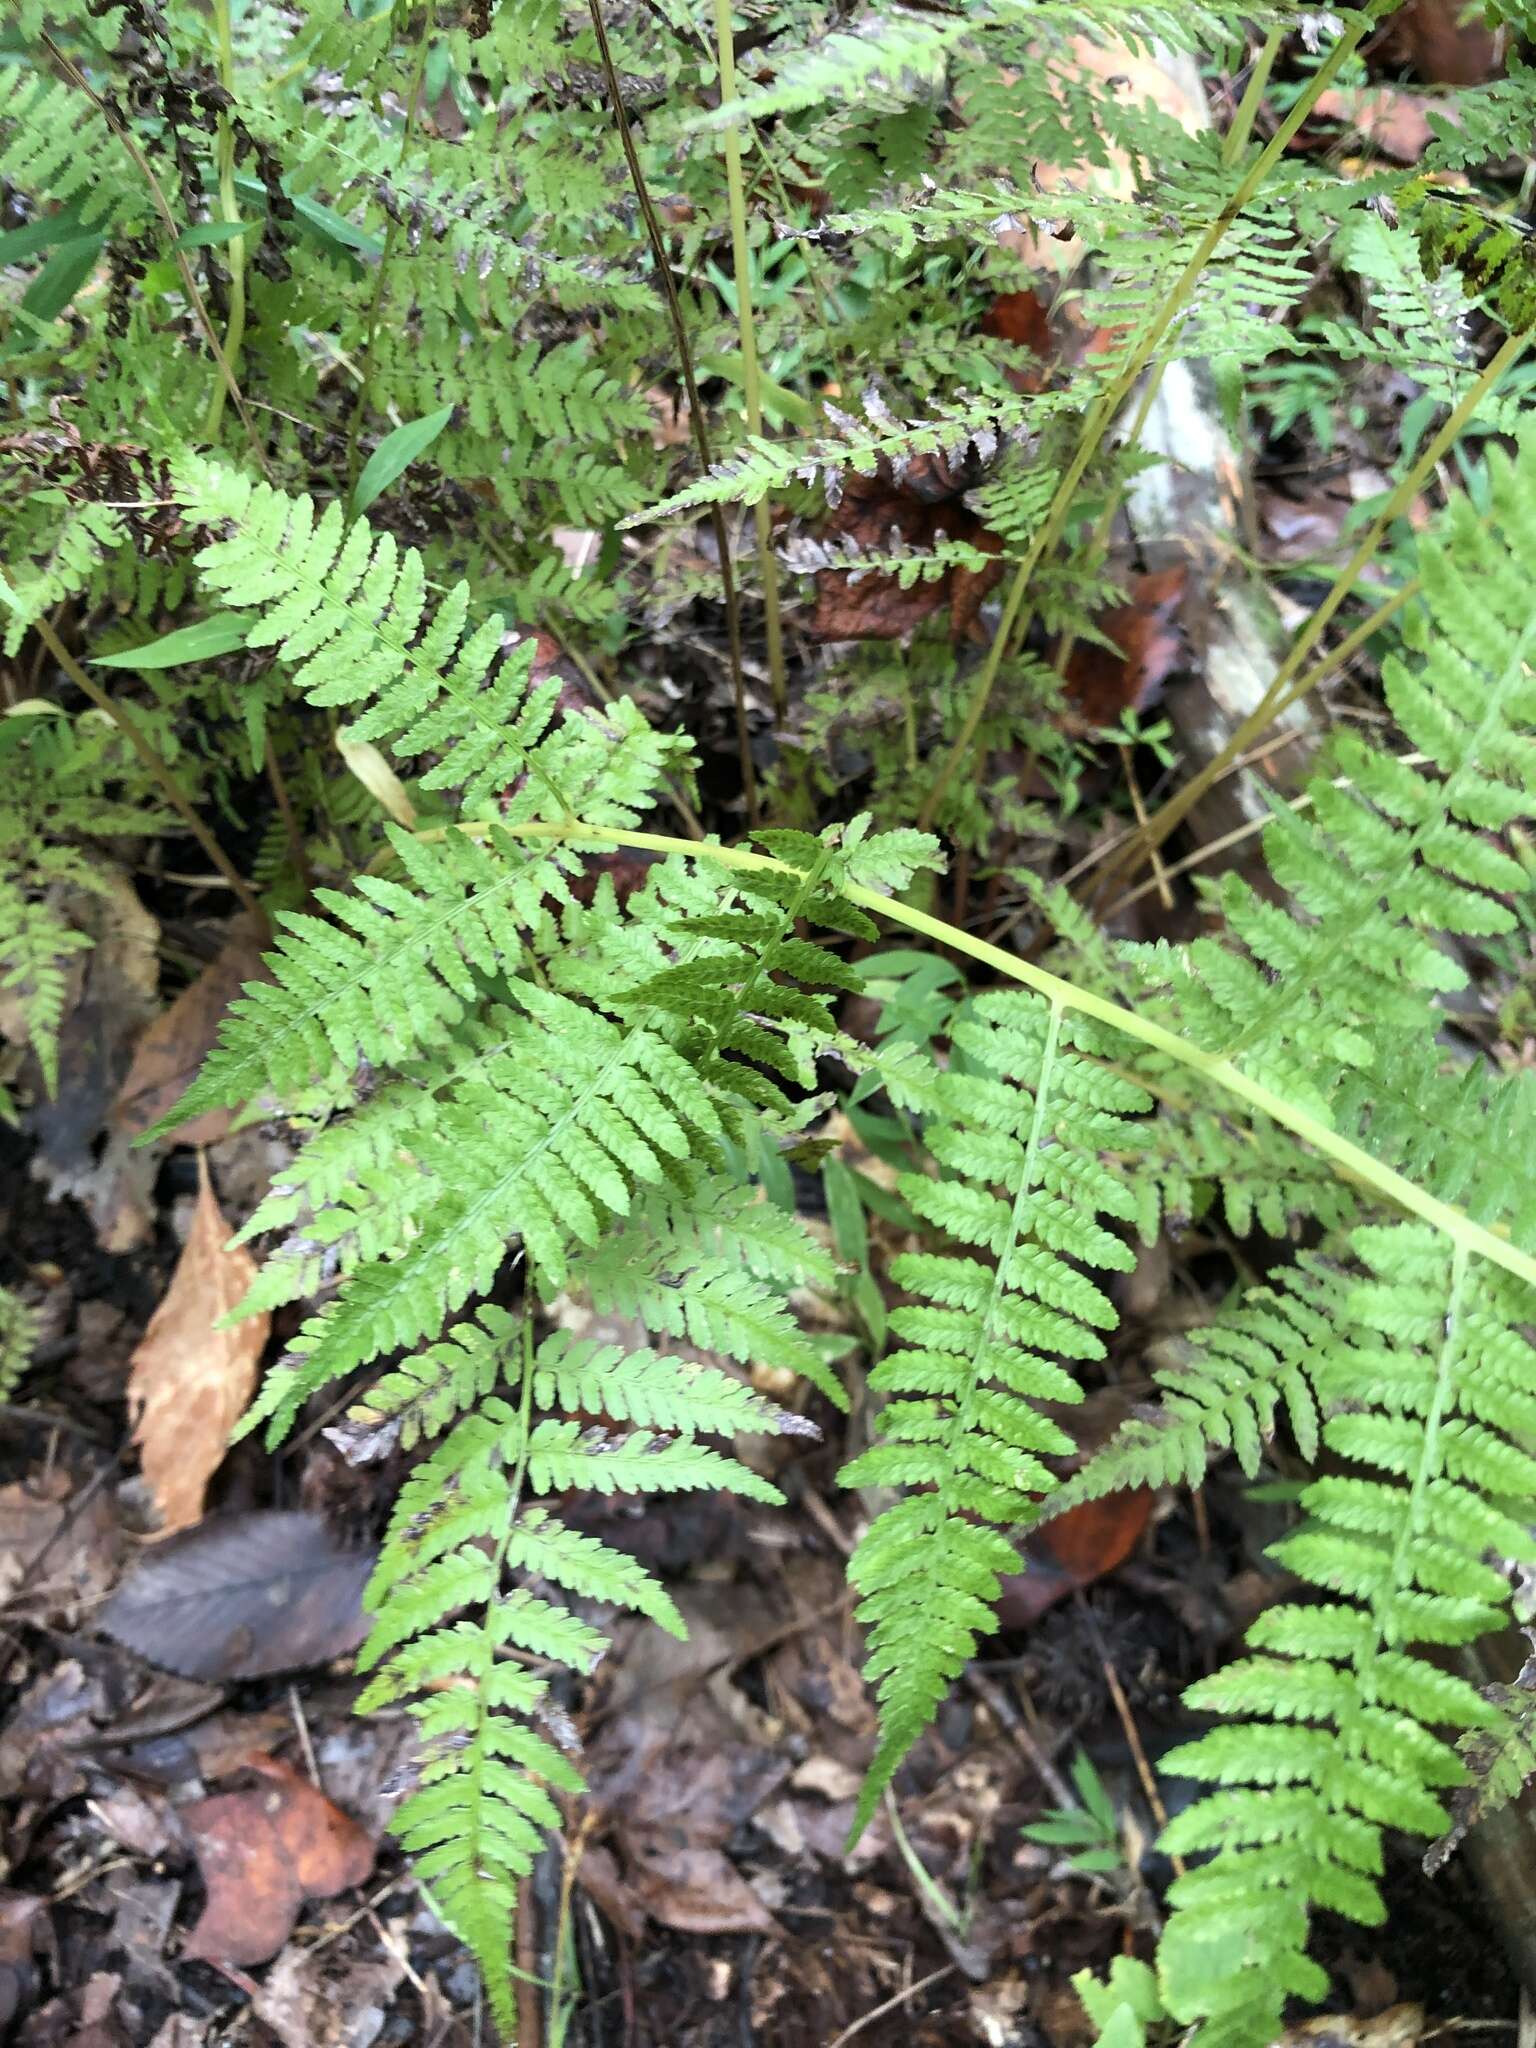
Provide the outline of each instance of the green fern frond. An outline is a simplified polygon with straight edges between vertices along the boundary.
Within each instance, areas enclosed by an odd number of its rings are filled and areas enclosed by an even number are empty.
[[[30,1365],[38,1331],[37,1313],[10,1289],[0,1287],[0,1403],[10,1399]]]
[[[1084,1268],[1126,1269],[1133,1255],[1097,1218],[1125,1219],[1135,1211],[1129,1188],[1098,1157],[1104,1147],[1135,1149],[1127,1114],[1148,1106],[1142,1091],[1081,1055],[1098,1046],[1096,1034],[1031,997],[987,995],[953,1031],[967,1070],[941,1077],[939,1116],[925,1140],[946,1176],[903,1175],[899,1190],[914,1211],[983,1256],[904,1254],[892,1264],[892,1279],[916,1300],[891,1312],[890,1328],[902,1343],[871,1374],[871,1388],[892,1396],[881,1413],[882,1440],[843,1471],[842,1483],[917,1489],[871,1524],[849,1565],[869,1634],[868,1671],[880,1698],[881,1739],[859,1801],[854,1827],[861,1827],[990,1623],[1001,1576],[1021,1567],[1003,1530],[1032,1518],[1035,1502],[1057,1483],[1042,1458],[1070,1451],[1070,1439],[1030,1402],[1079,1400],[1078,1384],[1054,1358],[1097,1359],[1116,1316]]]
[[[1378,1890],[1383,1827],[1438,1836],[1446,1824],[1441,1792],[1464,1781],[1464,1763],[1436,1730],[1496,1727],[1496,1711],[1471,1688],[1411,1648],[1465,1642],[1500,1623],[1509,1587],[1485,1556],[1530,1557],[1536,1462],[1503,1432],[1524,1427],[1536,1382],[1536,1354],[1514,1327],[1531,1317],[1529,1290],[1451,1254],[1425,1230],[1405,1225],[1354,1232],[1362,1277],[1336,1276],[1329,1291],[1333,1314],[1308,1367],[1326,1412],[1321,1441],[1343,1458],[1386,1477],[1323,1476],[1301,1495],[1307,1520],[1272,1553],[1333,1604],[1271,1608],[1248,1631],[1254,1655],[1197,1684],[1186,1697],[1194,1709],[1266,1717],[1258,1725],[1218,1729],[1166,1757],[1165,1770],[1220,1785],[1170,1823],[1162,1842],[1171,1854],[1217,1853],[1172,1885],[1174,1910],[1158,1954],[1161,1992],[1173,2016],[1227,2042],[1270,2039],[1288,1995],[1322,1996],[1327,1977],[1305,1954],[1310,1909],[1319,1905],[1371,1925],[1384,1917]],[[1391,1418],[1346,1410],[1379,1370],[1395,1410]]]

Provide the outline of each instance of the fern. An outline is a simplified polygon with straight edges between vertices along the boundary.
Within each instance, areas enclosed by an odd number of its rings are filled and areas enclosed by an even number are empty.
[[[10,1399],[31,1364],[38,1328],[38,1319],[35,1311],[10,1289],[0,1286],[0,1403]]]
[[[1270,1608],[1248,1632],[1253,1655],[1190,1689],[1191,1707],[1263,1720],[1216,1730],[1165,1757],[1164,1769],[1220,1785],[1173,1821],[1162,1838],[1170,1854],[1218,1853],[1172,1885],[1173,1914],[1158,1953],[1161,1992],[1175,2019],[1201,2022],[1213,2040],[1250,2041],[1276,2029],[1287,1996],[1321,1997],[1328,1979],[1304,1953],[1309,1907],[1320,1905],[1369,1925],[1385,1917],[1377,1885],[1384,1825],[1437,1836],[1446,1823],[1440,1794],[1464,1779],[1463,1763],[1435,1730],[1492,1725],[1489,1703],[1412,1647],[1465,1642],[1499,1624],[1508,1586],[1485,1554],[1527,1558],[1536,1464],[1515,1440],[1531,1427],[1534,1353],[1512,1326],[1532,1313],[1527,1291],[1446,1252],[1428,1233],[1405,1226],[1354,1232],[1363,1277],[1337,1279],[1326,1350],[1310,1364],[1329,1405],[1369,1384],[1387,1413],[1335,1412],[1322,1426],[1325,1446],[1386,1476],[1318,1478],[1301,1495],[1307,1521],[1273,1550],[1287,1568],[1331,1597],[1321,1605]]]
[[[1134,1262],[1124,1243],[1096,1220],[1134,1212],[1129,1188],[1094,1157],[1100,1146],[1131,1141],[1124,1114],[1147,1106],[1144,1095],[1079,1056],[1096,1048],[1093,1032],[1026,998],[980,998],[973,1023],[956,1025],[956,1043],[982,1070],[940,1079],[927,1144],[953,1178],[902,1177],[899,1189],[911,1207],[955,1241],[989,1254],[991,1266],[968,1256],[901,1255],[891,1278],[919,1300],[892,1312],[889,1326],[902,1343],[871,1375],[871,1388],[893,1395],[880,1414],[883,1441],[844,1469],[843,1484],[918,1488],[872,1523],[849,1565],[870,1643],[867,1668],[881,1702],[881,1740],[862,1792],[854,1825],[866,1824],[880,1795],[991,1622],[1001,1574],[1020,1569],[1015,1551],[998,1529],[1028,1519],[1034,1499],[1055,1484],[1041,1457],[1070,1451],[1070,1438],[1029,1403],[1080,1399],[1077,1383],[1045,1353],[1087,1360],[1104,1355],[1099,1331],[1114,1326],[1114,1310],[1081,1266],[1124,1270]]]

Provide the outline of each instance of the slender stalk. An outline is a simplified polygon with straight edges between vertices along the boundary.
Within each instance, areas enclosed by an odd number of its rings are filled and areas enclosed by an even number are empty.
[[[349,425],[347,449],[347,487],[349,500],[354,490],[358,476],[361,428],[369,406],[376,346],[388,289],[392,260],[400,227],[394,209],[390,212],[370,302],[367,330],[361,354],[356,400]],[[397,174],[403,166],[417,125],[428,46],[427,26],[431,18],[429,10],[422,29],[407,92],[406,116],[397,163]]]
[[[1148,821],[1124,855],[1105,871],[1100,887],[1124,881],[1145,855],[1161,844],[1224,771],[1228,760],[1245,749],[1268,727],[1282,706],[1294,702],[1301,693],[1296,676],[1376,553],[1387,528],[1403,514],[1489,392],[1526,349],[1535,329],[1510,334],[1446,419],[1444,424],[1391,494],[1320,606],[1299,633],[1256,708],[1234,731],[1221,751]],[[1355,645],[1389,613],[1383,606],[1350,639]],[[1392,609],[1404,600],[1398,593]]]
[[[1277,23],[1271,27],[1251,70],[1243,96],[1223,141],[1222,156],[1224,164],[1230,167],[1239,160],[1248,143],[1277,56],[1286,35],[1285,23]]]
[[[130,714],[98,685],[67,650],[49,621],[39,617],[32,625],[62,672],[120,729],[166,798],[214,866],[253,917],[262,933],[270,929],[260,902],[191,805],[171,771]]]
[[[1386,1202],[1422,1219],[1468,1253],[1486,1259],[1531,1285],[1536,1285],[1536,1259],[1459,1209],[1431,1195],[1276,1092],[1243,1073],[1228,1059],[1201,1047],[1123,1005],[1097,995],[900,900],[858,885],[844,884],[839,893],[871,915],[885,917],[1036,991],[1061,1009],[1092,1017],[1200,1075],[1207,1085],[1245,1104],[1329,1158],[1345,1175]],[[738,870],[766,870],[809,879],[790,863],[745,849],[590,824],[537,821],[515,825],[467,821],[417,835],[425,839],[441,838],[444,829],[525,840],[566,840],[578,845],[622,845],[709,861]]]
[[[1183,315],[1213,254],[1290,144],[1318,98],[1361,43],[1372,24],[1363,14],[1342,34],[1266,147],[1258,155],[1215,220],[1210,224],[1158,313],[1148,323],[1120,372],[1090,408],[1072,458],[1058,484],[1045,519],[1015,573],[991,647],[974,686],[961,729],[944,758],[919,818],[920,827],[930,827],[951,779],[965,760],[984,715],[1003,660],[1020,619],[1030,578],[1042,556],[1059,542],[1081,482],[1125,401],[1171,328]]]
[[[170,240],[171,248],[191,310],[250,443],[252,453],[264,477],[271,478],[264,450],[230,362],[221,344],[185,252],[179,246],[180,229],[153,168],[131,130],[115,106],[101,96],[45,29],[40,37],[69,83],[89,97],[126,151],[144,181],[157,214]]]
[[[616,127],[652,254],[653,264],[671,325],[690,413],[690,426],[699,462],[706,473],[712,466],[709,439],[682,310],[660,226],[634,142],[608,37],[600,0],[589,0],[589,8]],[[759,813],[746,710],[739,605],[727,530],[721,506],[712,504],[708,512],[718,554],[725,606],[740,768],[749,822],[755,824]]]
[[[236,235],[227,245],[229,268],[229,316],[224,338],[224,350],[233,379],[237,377],[245,324],[245,237]],[[234,183],[235,157],[234,127],[228,107],[219,112],[216,150],[221,218],[232,224],[239,219]],[[233,100],[235,84],[231,0],[213,0],[220,83]],[[214,387],[205,429],[208,440],[215,440],[221,423],[227,387],[222,380]]]
[[[724,148],[746,425],[750,436],[761,439],[763,432],[760,380],[753,316],[749,250],[740,135],[735,125],[725,129]],[[782,721],[787,711],[787,689],[776,563],[772,545],[770,514],[766,499],[760,498],[753,509],[757,553],[765,613],[765,637],[775,715]],[[713,0],[721,98],[728,103],[736,97],[733,41],[729,0]]]

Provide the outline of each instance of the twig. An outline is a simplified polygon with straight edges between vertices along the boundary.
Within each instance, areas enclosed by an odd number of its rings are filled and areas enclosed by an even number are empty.
[[[729,126],[723,137],[745,414],[748,435],[759,440],[763,433],[760,381],[752,303],[750,261],[740,138],[736,126]],[[787,712],[787,690],[775,555],[773,551],[769,508],[765,497],[753,506],[755,538],[765,613],[765,638],[775,716],[782,721]],[[722,104],[734,100],[736,93],[730,0],[714,0],[714,17]]]
[[[73,683],[121,730],[165,796],[217,870],[253,916],[261,933],[268,930],[268,922],[261,904],[189,802],[171,772],[130,715],[99,686],[67,650],[49,621],[40,617],[32,624],[53,658]]]
[[[998,1686],[984,1674],[971,1667],[965,1672],[965,1682],[991,1714],[1008,1738],[1024,1757],[1058,1807],[1065,1810],[1076,1810],[1081,1803],[1075,1792],[1026,1727],[1021,1716]]]
[[[937,1982],[955,1973],[957,1965],[951,1963],[940,1968],[888,1998],[842,2031],[828,2044],[828,2048],[840,2048],[876,2021],[906,2003]]]
[[[315,1788],[323,1793],[324,1789],[306,1719],[304,1715],[297,1685],[289,1684],[288,1693],[290,1706],[309,1777]]]
[[[659,285],[665,301],[689,408],[691,432],[700,464],[706,475],[713,465],[708,435],[684,320],[662,233],[634,142],[608,37],[600,0],[588,0],[607,88],[630,179],[646,230]],[[759,813],[746,710],[739,603],[726,524],[719,504],[708,509],[719,560],[725,607],[741,776],[749,823],[755,827]]]
[[[97,108],[106,123],[128,153],[147,186],[152,203],[171,241],[171,251],[192,311],[251,444],[252,453],[265,478],[271,479],[265,454],[229,360],[221,344],[180,241],[181,232],[153,168],[119,110],[93,88],[84,75],[46,30],[41,31],[41,39],[70,84],[85,94]]]
[[[1123,1686],[1109,1653],[1096,1619],[1082,1591],[1078,1589],[1073,1595],[1076,1607],[1099,1661],[1150,1809],[1160,1830],[1167,1828],[1168,1818]],[[1175,1854],[1170,1859],[1177,1875],[1181,1877],[1187,1873],[1182,1857]]]

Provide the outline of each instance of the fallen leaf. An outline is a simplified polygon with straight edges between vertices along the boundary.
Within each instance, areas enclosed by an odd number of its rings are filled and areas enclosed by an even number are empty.
[[[62,1661],[32,1682],[17,1699],[0,1734],[0,1800],[24,1798],[46,1805],[73,1796],[83,1788],[85,1777],[72,1752],[97,1735],[110,1713],[100,1680],[73,1659]]]
[[[1116,727],[1124,710],[1144,708],[1173,669],[1184,659],[1185,644],[1178,620],[1188,581],[1188,565],[1182,562],[1129,579],[1129,602],[1102,613],[1095,623],[1112,644],[1111,649],[1083,639],[1076,642],[1067,667],[1066,690],[1087,721],[1098,726]]]
[[[57,1467],[45,1476],[0,1487],[0,1602],[19,1601],[34,1619],[74,1623],[83,1608],[97,1604],[116,1577],[121,1535],[110,1495],[100,1487],[87,1499],[76,1499],[84,1484]]]
[[[246,1967],[268,1961],[283,1947],[306,1900],[329,1898],[366,1882],[376,1858],[373,1840],[303,1777],[276,1759],[263,1756],[250,1759],[260,1781],[252,1787],[198,1801],[182,1810],[182,1819],[206,1884],[206,1904],[182,1951],[188,1957]]]
[[[1030,1533],[1024,1544],[1027,1569],[1004,1577],[997,1613],[1000,1627],[1026,1630],[1063,1599],[1114,1571],[1127,1560],[1142,1538],[1155,1500],[1151,1490],[1139,1488],[1105,1496],[1068,1510]]]
[[[49,1935],[48,1905],[43,1897],[0,1888],[0,2036],[4,2036],[20,2012],[32,2003],[39,1977],[32,1959],[34,1950],[44,1944]]]
[[[1389,86],[1366,90],[1329,89],[1318,96],[1313,111],[1318,119],[1346,124],[1387,155],[1402,163],[1417,163],[1432,136],[1428,116],[1432,110],[1454,120],[1454,109],[1449,103]]]
[[[1410,66],[1423,82],[1459,86],[1482,84],[1502,73],[1509,31],[1491,30],[1463,0],[1406,0],[1387,24],[1377,57],[1389,66]]]
[[[111,1120],[130,1136],[137,1136],[173,1109],[198,1072],[229,1010],[248,983],[268,978],[252,923],[243,916],[232,921],[230,935],[219,953],[161,1014],[151,1022],[137,1044],[129,1071],[112,1107]],[[229,1129],[234,1111],[216,1108],[169,1133],[168,1143],[202,1144],[216,1143]]]
[[[321,1517],[301,1511],[258,1511],[214,1519],[155,1548],[126,1580],[100,1619],[102,1631],[154,1662],[182,1675],[217,1682],[255,1677],[324,1663],[357,1647],[368,1630],[360,1599],[375,1558],[371,1551],[341,1548]]]
[[[625,1829],[625,1841],[630,1889],[653,1919],[679,1932],[703,1934],[780,1933],[777,1922],[719,1849],[692,1847],[669,1831],[657,1829]]]
[[[257,2017],[286,2048],[371,2048],[384,2028],[395,1991],[404,1976],[404,1965],[389,1953],[376,1958],[343,1961],[333,1955],[308,1954],[292,1946],[282,1954],[267,1975],[251,2007]]]
[[[222,1329],[215,1326],[242,1298],[257,1273],[255,1261],[244,1247],[227,1248],[229,1229],[212,1191],[205,1160],[199,1155],[199,1195],[189,1235],[169,1287],[133,1356],[127,1392],[135,1442],[141,1446],[143,1471],[167,1533],[186,1527],[201,1517],[207,1485],[225,1455],[232,1429],[250,1398],[271,1318],[264,1312]]]

